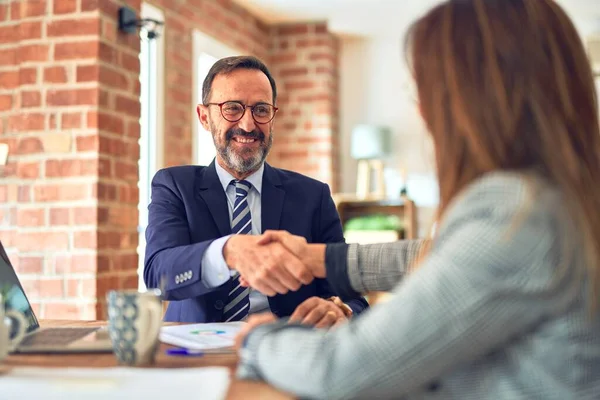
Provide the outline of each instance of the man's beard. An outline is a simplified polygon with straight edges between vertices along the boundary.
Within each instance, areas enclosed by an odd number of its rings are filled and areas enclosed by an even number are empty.
[[[245,131],[239,128],[231,128],[226,132],[224,142],[218,140],[217,135],[213,133],[213,139],[217,152],[228,168],[240,174],[252,172],[258,169],[265,160],[271,148],[273,141],[273,136],[271,131],[268,142],[265,142],[265,134],[257,129],[250,132]],[[238,154],[238,150],[233,149],[231,142],[235,136],[255,139],[259,141],[260,145],[258,149],[241,149],[242,154]],[[211,125],[211,131],[216,132],[215,128]],[[243,155],[249,156],[244,158]]]

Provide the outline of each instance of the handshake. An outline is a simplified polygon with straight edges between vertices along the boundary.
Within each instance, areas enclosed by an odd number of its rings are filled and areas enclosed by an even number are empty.
[[[223,256],[229,268],[237,271],[240,275],[240,284],[245,287],[251,287],[268,296],[272,296],[298,290],[302,284],[309,284],[315,278],[324,278],[326,273],[325,268],[325,244],[308,244],[305,238],[293,235],[285,231],[267,231],[260,236],[252,235],[234,235],[228,239],[223,249]]]

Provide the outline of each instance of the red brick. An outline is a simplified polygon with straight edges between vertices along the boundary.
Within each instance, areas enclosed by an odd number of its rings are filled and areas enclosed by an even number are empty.
[[[22,91],[21,94],[21,107],[24,108],[35,107],[39,107],[41,104],[41,92],[39,91]]]
[[[122,90],[129,87],[129,78],[125,74],[118,70],[102,65],[99,68],[99,76],[96,78],[99,79],[100,84],[106,85],[110,87],[117,88]]]
[[[297,54],[295,53],[278,53],[280,54],[275,54],[272,58],[272,62],[275,64],[279,64],[296,62],[297,60]]]
[[[51,208],[49,214],[50,224],[51,226],[64,225],[70,225],[71,221],[70,220],[70,212],[69,208]]]
[[[80,200],[89,199],[90,190],[88,184],[78,183],[80,184],[56,184],[48,183],[34,186],[34,201],[45,202]]]
[[[95,273],[97,269],[96,267],[97,263],[95,254],[73,254],[71,255],[59,255],[54,257],[54,269],[57,274],[82,273]]]
[[[54,1],[53,6],[53,13],[56,14],[65,14],[72,13],[76,12],[77,4],[78,0],[62,0],[58,1]]]
[[[336,57],[335,54],[327,53],[314,53],[309,55],[309,60],[312,61],[326,60],[334,62],[336,61]]]
[[[8,94],[4,95],[0,95],[0,111],[4,111],[9,110],[12,108],[13,104],[12,99],[12,95]]]
[[[80,320],[82,312],[80,308],[85,305],[80,306],[76,304],[57,302],[45,302],[43,305],[43,317],[46,319]]]
[[[99,182],[96,187],[96,196],[99,201],[117,201],[117,189],[114,184],[110,184]]]
[[[57,43],[55,44],[54,53],[54,60],[76,60],[92,58],[98,58],[98,40],[79,42]]]
[[[94,81],[94,82],[98,81],[99,75],[99,65],[81,65],[77,66],[76,75],[76,82],[85,82]]]
[[[98,135],[89,135],[87,136],[80,136],[76,137],[76,148],[77,152],[94,151],[98,150],[99,145],[98,140]]]
[[[93,159],[75,159],[73,160],[47,160],[45,165],[46,177],[61,177],[84,176],[91,176],[96,174],[97,170],[97,160]]]
[[[97,124],[98,129],[102,131],[113,133],[120,135],[124,135],[125,127],[124,122],[122,117],[106,113],[99,113],[97,116],[98,119]],[[121,107],[117,106],[117,110],[123,110],[126,105],[120,104]],[[117,101],[120,100],[118,96]],[[88,124],[89,127],[89,121]]]
[[[42,16],[47,14],[47,0],[21,0],[21,7],[20,14],[22,18]]]
[[[0,21],[5,21],[7,18],[9,10],[8,5],[9,4],[0,4]]]
[[[328,29],[326,24],[316,24],[315,27],[315,33],[319,34],[328,33]]]
[[[108,159],[102,159],[102,158],[98,160],[98,175],[101,177],[111,177],[113,176],[112,171],[112,161]]]
[[[13,89],[19,86],[19,73],[17,69],[12,71],[6,71],[0,72],[0,88],[5,89]]]
[[[19,21],[21,18],[21,3],[14,1],[11,3],[10,12],[10,19],[14,21]]]
[[[139,58],[138,56],[123,52],[120,52],[119,61],[118,65],[128,71],[133,72],[139,71],[140,67]],[[139,43],[139,39],[137,42]]]
[[[316,83],[313,81],[298,81],[296,82],[285,82],[284,86],[286,90],[293,91],[291,90],[304,89],[311,89],[316,87]]]
[[[40,113],[30,113],[24,114],[14,115],[10,117],[8,121],[9,129],[15,131],[23,132],[32,131],[40,131],[45,129],[45,115]]]
[[[308,25],[303,24],[301,25],[297,25],[293,24],[295,25],[285,25],[277,27],[277,33],[280,35],[297,35],[304,34],[308,33]]]
[[[90,11],[94,11],[99,9],[99,1],[101,0],[81,0],[81,11],[83,12]]]
[[[10,66],[17,65],[16,56],[16,48],[9,48],[7,49],[0,49],[0,66]]]
[[[91,231],[78,231],[73,233],[74,239],[74,248],[79,249],[93,249],[97,248],[98,244],[97,237],[101,234],[95,230]]]
[[[79,112],[75,112],[73,113],[63,113],[61,116],[61,129],[76,129],[81,128],[82,124],[82,114]]]
[[[118,53],[116,49],[111,44],[104,42],[99,42],[99,55],[98,57],[100,60],[110,64],[116,64],[118,59]]]
[[[306,67],[290,67],[282,69],[279,73],[279,76],[283,78],[283,77],[294,76],[304,76],[308,74],[308,68]]]
[[[21,203],[26,203],[31,201],[31,187],[28,185],[21,185],[18,187],[17,198],[18,202]]]
[[[42,21],[20,21],[18,32],[20,40],[37,39],[42,37]]]
[[[74,89],[52,90],[48,90],[46,96],[46,105],[51,106],[85,105],[98,105],[98,89],[94,88],[90,88],[88,89]]]
[[[61,298],[65,296],[65,292],[64,288],[65,284],[64,280],[60,278],[56,279],[45,279],[40,281],[40,297],[45,298]]]
[[[95,279],[87,278],[86,279],[80,278],[72,279],[67,279],[67,297],[73,297],[84,298],[96,295],[96,286],[97,284]]]
[[[43,78],[45,83],[67,83],[67,72],[65,67],[59,66],[54,66],[52,67],[48,67],[44,69]]]
[[[98,255],[97,260],[97,273],[100,274],[108,272],[112,269],[111,266],[111,260],[109,256],[105,255]]]
[[[65,232],[59,232],[55,230],[44,232],[19,232],[16,237],[16,242],[17,246],[21,252],[27,252],[38,251],[42,248],[44,251],[63,250],[67,250],[69,246],[69,235]]]
[[[131,121],[128,123],[127,130],[127,136],[131,138],[139,139],[140,137],[140,125],[139,120],[134,120],[136,121]]]
[[[19,71],[19,82],[21,85],[30,84],[35,84],[37,81],[37,69],[33,67],[29,67],[31,68],[21,68]]]
[[[95,224],[97,221],[97,207],[78,207],[71,210],[73,211],[74,223],[77,225],[84,225]]]
[[[17,216],[18,226],[23,227],[36,227],[45,225],[45,210],[42,208],[38,208],[34,209],[21,209],[17,210]]]
[[[28,62],[34,62],[49,61],[49,51],[50,47],[46,44],[31,44],[29,45],[21,45],[18,50],[17,54],[17,58],[19,62],[23,63]]]
[[[43,265],[44,259],[43,257],[29,256],[21,256],[18,260],[18,272],[21,274],[43,274]]]
[[[47,37],[55,37],[76,36],[78,37],[88,35],[95,35],[99,34],[100,19],[96,17],[90,18],[79,18],[55,20],[50,22],[47,26]]]
[[[127,114],[133,116],[131,117],[140,118],[141,106],[139,99],[134,100],[127,97],[117,95],[116,101],[115,103],[116,109]]]
[[[0,26],[0,43],[13,43],[17,41],[19,39],[18,30],[16,30],[14,25],[2,25],[4,26]]]
[[[26,162],[22,161],[18,163],[17,170],[17,177],[24,179],[34,179],[39,177],[40,173],[40,166],[39,162]]]

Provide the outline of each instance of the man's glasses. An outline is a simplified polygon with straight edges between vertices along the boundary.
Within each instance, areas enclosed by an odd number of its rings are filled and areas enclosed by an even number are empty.
[[[278,108],[272,105],[265,103],[258,103],[252,106],[243,104],[237,101],[228,101],[221,103],[208,103],[205,105],[214,105],[219,106],[222,115],[224,119],[230,122],[236,122],[242,119],[247,108],[250,108],[252,117],[256,123],[265,124],[269,122],[273,119]]]

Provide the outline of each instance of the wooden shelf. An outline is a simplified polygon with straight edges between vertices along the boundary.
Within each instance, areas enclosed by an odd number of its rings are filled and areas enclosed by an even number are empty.
[[[333,198],[343,226],[351,218],[375,214],[396,215],[402,220],[404,229],[400,238],[411,239],[416,239],[418,234],[416,214],[417,210],[414,202],[408,198],[400,199],[389,199],[379,198],[374,196],[361,199],[351,194],[334,194]]]

